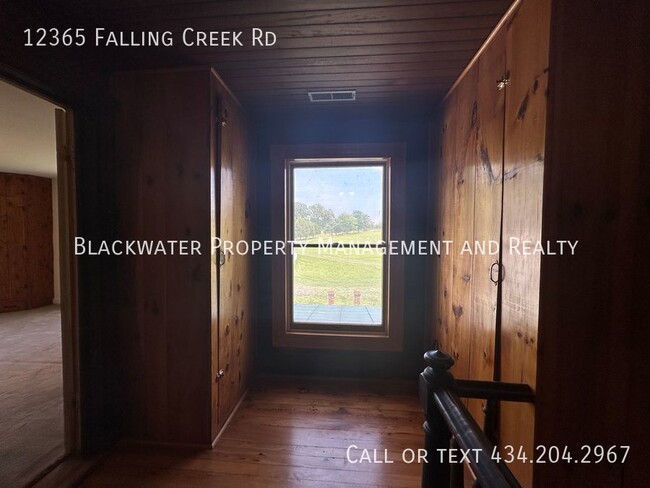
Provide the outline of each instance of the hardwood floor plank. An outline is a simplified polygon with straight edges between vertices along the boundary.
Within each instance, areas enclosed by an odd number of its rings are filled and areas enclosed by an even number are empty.
[[[261,380],[253,388],[213,450],[195,451],[145,445],[122,445],[83,483],[82,487],[134,486],[141,487],[195,487],[202,486],[237,487],[328,487],[357,486],[414,487],[420,484],[421,464],[403,462],[403,452],[422,448],[423,440],[421,429],[422,415],[413,382],[307,378],[284,378],[274,377]],[[358,462],[366,448],[372,462]]]
[[[225,471],[204,471],[170,468],[144,468],[140,466],[128,467],[122,466],[118,467],[110,465],[110,470],[98,485],[93,478],[84,483],[84,487],[102,486],[175,487],[199,487],[213,486],[224,487],[228,486],[237,487],[248,486],[251,482],[255,487],[257,479],[263,483],[258,486],[286,486],[291,483],[297,486],[322,486],[326,483],[351,486],[371,486],[396,488],[403,487],[407,488],[417,486],[420,480],[419,475],[392,475],[384,473],[353,472],[348,470],[340,470],[278,466],[265,466],[260,470],[238,463],[215,466],[215,469],[225,469]],[[102,481],[110,481],[117,484],[102,484]]]
[[[395,399],[389,398],[382,399],[364,398],[353,398],[349,399],[343,398],[338,398],[338,404],[339,408],[352,408],[382,411],[391,410],[397,410],[413,412],[416,415],[420,412],[419,405],[415,404],[411,405],[402,405],[399,398]],[[277,401],[287,404],[304,405],[309,405],[315,408],[319,408],[323,406],[322,402],[329,398],[327,395],[312,394],[297,396],[292,396],[289,393],[277,395]],[[260,401],[269,401],[271,397],[271,393],[249,393],[249,398],[251,402]]]
[[[349,431],[366,430],[371,429],[381,432],[400,432],[419,435],[422,431],[422,423],[418,419],[414,421],[407,420],[395,421],[396,420],[371,418],[365,420],[363,425],[359,424],[354,417],[347,415],[340,415],[322,414],[317,412],[308,414],[294,414],[289,418],[279,416],[275,413],[261,412],[257,411],[253,413],[249,411],[240,413],[241,420],[254,422],[258,425],[284,427],[292,427],[298,424],[304,428],[312,428],[324,430]]]

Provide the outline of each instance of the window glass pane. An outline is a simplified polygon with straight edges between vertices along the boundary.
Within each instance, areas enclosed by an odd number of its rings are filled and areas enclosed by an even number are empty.
[[[294,322],[301,323],[382,325],[382,295],[383,257],[381,248],[363,249],[341,249],[306,248],[297,249],[293,257],[293,302]]]
[[[377,166],[307,167],[293,167],[293,236],[295,241],[308,242],[326,241],[331,238],[334,242],[376,242],[382,240],[382,225],[384,218],[384,199],[383,190],[384,168],[382,164]]]

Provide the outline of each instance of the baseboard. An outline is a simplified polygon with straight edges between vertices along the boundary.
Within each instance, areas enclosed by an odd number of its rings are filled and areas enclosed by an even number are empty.
[[[249,390],[245,390],[243,394],[231,412],[216,436],[212,443],[212,448],[214,448],[227,427],[236,414],[247,395]]]
[[[188,443],[164,441],[149,440],[125,438],[118,441],[112,451],[117,450],[121,447],[147,447],[192,450],[207,450],[211,449],[211,444],[206,442],[205,444],[197,443]]]
[[[91,472],[95,468],[120,446],[145,446],[195,450],[207,450],[214,447],[238,411],[249,391],[246,390],[233,409],[217,435],[211,444],[203,444],[181,443],[125,439],[120,440],[115,447],[106,453],[88,458],[84,458],[76,456],[68,456],[43,475],[28,485],[31,488],[73,488],[79,485]]]
[[[213,448],[216,444],[233,418],[236,414],[248,393],[247,389],[242,395],[224,423],[216,436],[212,442],[204,444],[196,443],[191,443],[171,442],[125,438],[119,440],[116,447],[123,446],[145,446],[193,450],[208,450]]]
[[[28,485],[31,488],[73,488],[77,486],[89,475],[91,471],[105,459],[105,454],[84,458],[77,456],[69,456],[63,459],[50,470],[38,478]]]

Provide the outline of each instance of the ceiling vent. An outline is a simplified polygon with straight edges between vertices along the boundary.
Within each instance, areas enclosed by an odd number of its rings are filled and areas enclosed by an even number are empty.
[[[356,90],[339,90],[335,91],[312,91],[308,92],[310,102],[333,102],[352,101],[356,100]]]

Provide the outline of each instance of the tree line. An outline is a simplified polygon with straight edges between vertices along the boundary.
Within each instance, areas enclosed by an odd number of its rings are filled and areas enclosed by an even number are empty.
[[[294,234],[296,239],[304,239],[316,236],[325,233],[339,234],[365,231],[380,227],[368,215],[358,209],[350,213],[342,213],[336,216],[332,210],[327,208],[320,204],[316,204],[308,205],[300,202],[296,202],[294,208],[294,217],[295,225]]]

